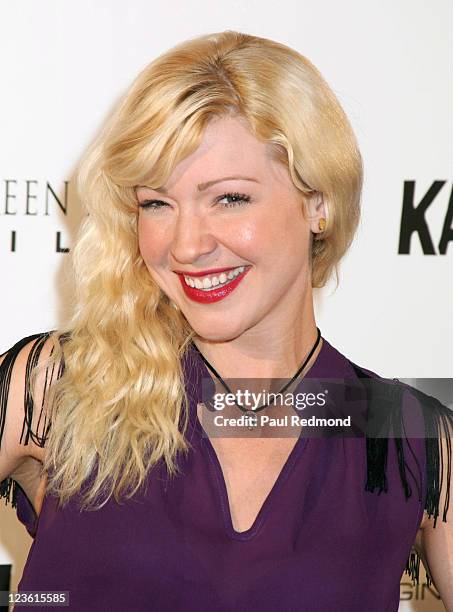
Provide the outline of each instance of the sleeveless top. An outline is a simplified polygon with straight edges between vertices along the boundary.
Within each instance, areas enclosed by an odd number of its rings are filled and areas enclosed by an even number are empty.
[[[439,494],[437,477],[432,476],[440,448],[434,436],[354,436],[305,437],[303,430],[251,527],[242,533],[233,528],[226,485],[218,457],[197,416],[197,405],[201,398],[202,381],[211,377],[196,348],[192,344],[183,358],[184,381],[190,404],[190,418],[186,435],[192,449],[180,463],[181,474],[170,479],[162,463],[156,464],[149,474],[145,491],[119,504],[111,499],[99,510],[79,511],[77,495],[62,509],[53,496],[46,495],[38,518],[21,487],[9,479],[2,482],[3,497],[11,500],[20,520],[34,538],[19,586],[18,591],[68,591],[70,607],[88,612],[106,609],[114,611],[190,611],[247,612],[255,608],[264,611],[303,611],[393,612],[398,610],[401,577],[405,570],[418,582],[419,557],[411,550],[425,509],[437,519]],[[395,379],[387,382],[384,395],[365,393],[368,416],[373,403],[379,414],[389,408],[393,428],[411,421],[411,429],[436,427],[452,413],[437,401]],[[305,378],[343,379],[356,383],[385,381],[376,374],[355,365],[324,339],[321,349]],[[12,365],[20,347],[32,338],[38,348],[49,333],[28,337],[9,350],[1,381],[0,397],[4,400]]]

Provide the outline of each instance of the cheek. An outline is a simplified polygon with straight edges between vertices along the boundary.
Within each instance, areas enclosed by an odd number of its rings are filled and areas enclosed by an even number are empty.
[[[303,227],[299,221],[288,215],[283,215],[277,211],[263,211],[267,214],[257,215],[252,221],[251,219],[235,228],[235,232],[231,234],[232,240],[244,254],[256,260],[271,262],[280,266],[280,260],[286,265],[288,258],[288,252],[297,255],[303,247]]]
[[[287,249],[294,250],[294,254],[298,254],[305,253],[308,247],[310,232],[310,227],[308,222],[304,218],[300,209],[295,208],[293,214],[290,214],[280,221],[281,235],[286,237],[285,241],[287,245]]]
[[[252,225],[254,224],[244,224],[244,225],[237,227],[236,230],[230,233],[230,242],[235,242],[239,245],[246,249],[253,249],[254,245],[258,243],[260,239],[260,232],[256,230],[258,229]]]
[[[275,228],[275,223],[265,215],[257,215],[252,219],[243,220],[235,226],[229,234],[231,238],[231,242],[235,242],[240,248],[258,254],[268,247],[271,240],[275,240],[276,233]]]
[[[146,264],[151,264],[160,260],[165,249],[164,236],[156,229],[155,224],[148,223],[144,216],[139,216],[138,225],[137,229],[138,233],[138,238],[139,250]]]

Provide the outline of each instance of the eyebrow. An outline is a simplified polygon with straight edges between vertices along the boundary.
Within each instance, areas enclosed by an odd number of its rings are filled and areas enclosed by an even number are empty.
[[[204,191],[215,184],[221,182],[226,181],[239,180],[250,181],[258,183],[259,181],[255,178],[251,177],[239,176],[228,176],[197,184],[197,191],[200,192]],[[151,188],[155,191],[160,192],[165,194],[169,191],[163,187],[159,188]]]

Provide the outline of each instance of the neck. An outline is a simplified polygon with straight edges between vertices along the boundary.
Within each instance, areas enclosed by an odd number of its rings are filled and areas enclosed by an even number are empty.
[[[268,329],[261,333],[256,330],[251,330],[252,333],[244,333],[230,341],[207,341],[197,335],[194,339],[194,343],[205,358],[223,378],[291,378],[301,365],[311,350],[316,341],[318,334],[315,321],[313,316],[294,326],[289,325],[271,334]],[[316,359],[322,345],[322,338],[304,370],[304,374],[308,371]]]

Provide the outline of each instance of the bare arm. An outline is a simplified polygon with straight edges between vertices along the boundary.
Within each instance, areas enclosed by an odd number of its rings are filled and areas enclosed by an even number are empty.
[[[38,462],[43,462],[45,436],[48,425],[48,417],[43,400],[55,375],[55,370],[43,369],[36,380],[34,388],[37,400],[33,403],[27,387],[33,367],[41,363],[49,356],[54,342],[45,334],[38,334],[24,339],[0,356],[0,482],[23,472],[23,466],[31,458]]]
[[[451,506],[453,502],[453,478],[447,478],[452,471],[452,456],[448,457],[447,448],[452,446],[453,438],[451,426],[447,437],[443,437],[441,460],[445,470],[445,480],[441,491],[439,508],[444,508],[446,500],[450,501],[445,523],[439,515],[434,528],[434,520],[425,513],[414,546],[441,597],[447,612],[453,612],[453,510]]]

